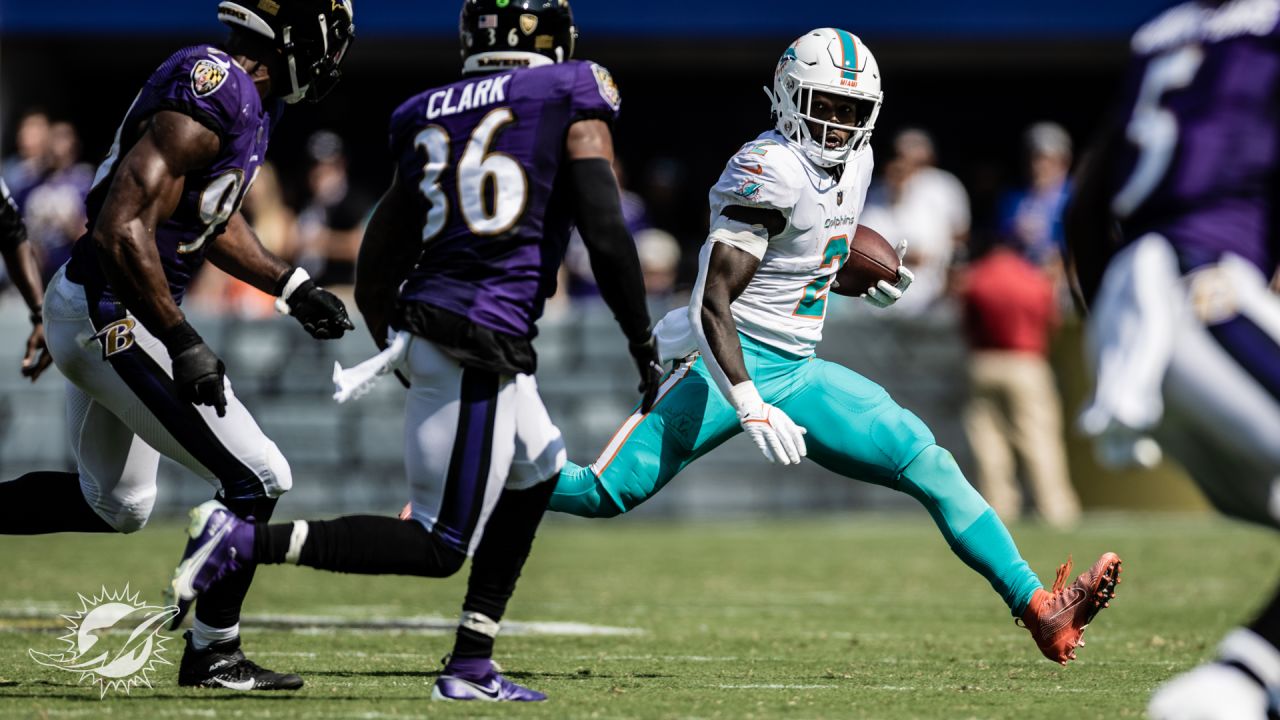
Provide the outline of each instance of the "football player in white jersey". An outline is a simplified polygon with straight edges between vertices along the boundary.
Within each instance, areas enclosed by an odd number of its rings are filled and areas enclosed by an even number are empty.
[[[776,68],[771,96],[776,127],[739,149],[710,193],[711,233],[700,255],[700,271],[689,307],[669,314],[655,330],[663,358],[677,360],[650,412],[631,415],[592,466],[565,465],[550,505],[552,510],[590,517],[610,517],[630,510],[660,490],[681,469],[737,433],[747,432],[769,462],[796,465],[806,456],[840,475],[905,491],[925,505],[955,553],[990,582],[1050,659],[1063,664],[1074,658],[1085,626],[1114,595],[1121,558],[1107,552],[1068,589],[1069,562],[1061,567],[1052,592],[1046,591],[1020,554],[1005,527],[920,419],[894,402],[882,387],[844,367],[816,358],[830,286],[848,253],[874,166],[869,142],[882,101],[880,74],[875,58],[859,38],[843,30],[822,27],[803,36],[786,50]],[[881,308],[899,299],[913,278],[903,267],[895,285],[882,281],[865,298]]]

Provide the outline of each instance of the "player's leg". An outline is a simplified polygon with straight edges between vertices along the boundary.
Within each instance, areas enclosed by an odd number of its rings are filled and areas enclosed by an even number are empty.
[[[67,432],[77,464],[77,472],[34,472],[0,486],[0,534],[39,534],[61,532],[132,532],[141,528],[149,517],[155,497],[158,456],[121,421],[76,384],[84,373],[101,367],[102,349],[92,338],[95,331],[89,321],[83,292],[65,282],[60,271],[51,284],[45,300],[45,320],[47,344],[67,382],[66,413]]]
[[[1079,500],[1069,478],[1064,441],[1061,404],[1051,368],[1043,358],[1033,355],[1010,354],[1006,367],[1009,389],[1009,427],[1012,444],[1025,471],[1037,511],[1046,522],[1058,528],[1070,527],[1078,522],[1080,514]]]
[[[8,483],[0,484],[0,534],[39,534],[65,532],[134,532],[142,528],[149,518],[156,496],[156,477],[159,455],[134,434],[124,423],[73,384],[68,383],[66,406],[68,431],[78,472],[34,472]]]
[[[810,458],[839,474],[904,491],[925,506],[957,557],[986,578],[1015,615],[1027,622],[1045,657],[1064,663],[1071,658],[1083,628],[1110,597],[1118,574],[1119,559],[1109,552],[1076,580],[1077,588],[1085,591],[1088,601],[1069,600],[1071,593],[1062,592],[1069,564],[1060,568],[1053,594],[1047,593],[1018,550],[1005,526],[979,493],[967,481],[950,453],[936,445],[932,433],[915,415],[897,405],[880,386],[837,364],[815,359],[804,368],[808,376],[795,392],[777,402],[784,411],[809,431],[806,437]],[[1071,620],[1053,628],[1040,627],[1039,618],[1074,606],[1078,608],[1064,615]]]
[[[180,462],[215,486],[233,509],[244,517],[269,517],[277,497],[292,485],[287,463],[228,386],[226,416],[220,418],[212,408],[195,406],[178,398],[170,373],[171,362],[162,344],[115,303],[89,301],[83,288],[60,278],[55,281],[63,306],[60,315],[75,316],[74,331],[61,338],[55,356],[69,379],[151,448]],[[252,575],[246,572],[201,602],[179,674],[179,684],[246,689],[269,689],[301,686],[300,678],[270,673],[245,660],[239,649],[239,613]],[[89,497],[93,483],[84,488],[90,504],[107,502],[112,496]],[[111,439],[91,439],[86,431],[82,440],[93,444]],[[87,452],[80,448],[82,470]]]
[[[1280,529],[1280,300],[1266,290],[1264,278],[1251,268],[1229,262],[1190,280],[1192,294],[1224,300],[1238,312],[1189,318],[1179,334],[1165,383],[1166,421],[1156,437],[1184,466],[1220,511],[1240,519]],[[1194,717],[1262,717],[1268,705],[1280,698],[1280,593],[1276,594],[1249,626],[1232,631],[1220,644],[1218,660],[1176,678],[1160,688],[1151,702],[1150,715],[1161,720]],[[1197,304],[1197,308],[1213,310],[1224,305]]]
[[[194,510],[189,548],[203,537],[218,538],[213,552],[194,561],[190,552],[175,575],[175,591],[183,600],[217,587],[243,567],[261,564],[296,564],[334,572],[448,577],[460,569],[470,551],[481,513],[490,512],[500,493],[513,453],[514,419],[497,411],[501,393],[514,394],[514,384],[491,373],[463,368],[426,341],[414,337],[408,350],[412,381],[406,402],[405,463],[412,498],[407,519],[375,516],[348,516],[326,521],[297,521],[279,524],[238,522],[216,503],[207,503]],[[217,554],[224,547],[229,551],[224,563]],[[232,528],[221,533],[224,523]]]
[[[563,439],[545,409],[532,376],[520,375],[515,378],[515,453],[506,484],[491,514],[482,521],[482,534],[474,552],[462,616],[449,662],[433,689],[433,699],[491,699],[495,690],[500,699],[533,701],[545,699],[545,695],[510,682],[497,673],[491,661],[496,634],[525,563],[565,458]]]
[[[631,510],[658,492],[685,467],[741,430],[735,412],[715,386],[702,360],[680,362],[664,382],[650,414],[635,412],[619,428],[596,461],[588,466],[565,464],[550,502],[550,510],[587,517],[609,517]]]
[[[388,517],[352,516],[329,521],[300,521],[275,525],[241,522],[214,501],[194,509],[189,550],[174,576],[174,591],[183,603],[235,576],[242,568],[259,564],[298,564],[331,571],[364,574],[399,574],[438,577],[453,575],[481,544],[486,526],[496,513],[507,532],[486,546],[481,568],[497,567],[481,573],[479,584],[514,588],[514,578],[495,580],[504,570],[518,574],[528,547],[513,570],[509,557],[490,562],[490,546],[526,527],[528,543],[545,507],[549,484],[503,492],[516,447],[517,383],[490,372],[461,367],[424,339],[414,338],[408,351],[412,383],[406,407],[406,465],[412,497],[409,520]],[[465,655],[488,643],[481,631],[490,627],[472,615],[464,615],[458,635]],[[497,602],[481,589],[476,597],[492,613]],[[504,547],[518,555],[522,551],[518,544]],[[506,693],[517,687],[503,680]],[[207,552],[192,551],[207,546]]]
[[[971,396],[964,412],[964,428],[975,458],[977,488],[1000,517],[1006,521],[1016,520],[1021,513],[1022,495],[1016,482],[1014,461],[1010,448],[1007,425],[1003,408],[1007,405],[1005,383],[997,358],[989,354],[975,353],[970,361]]]

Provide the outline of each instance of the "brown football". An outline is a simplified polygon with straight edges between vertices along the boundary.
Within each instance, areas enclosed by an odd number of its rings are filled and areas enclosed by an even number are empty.
[[[875,286],[880,280],[897,283],[900,261],[894,248],[881,234],[863,225],[858,225],[852,240],[848,258],[837,272],[836,281],[832,286],[831,291],[841,295],[858,296]]]

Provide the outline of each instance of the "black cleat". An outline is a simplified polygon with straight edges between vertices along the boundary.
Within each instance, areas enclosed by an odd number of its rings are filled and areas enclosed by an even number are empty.
[[[245,657],[240,648],[239,638],[212,644],[205,650],[196,650],[192,643],[192,634],[189,630],[184,636],[186,646],[179,670],[178,685],[185,687],[197,687],[243,691],[258,690],[297,690],[305,683],[299,675],[279,673],[264,669]]]

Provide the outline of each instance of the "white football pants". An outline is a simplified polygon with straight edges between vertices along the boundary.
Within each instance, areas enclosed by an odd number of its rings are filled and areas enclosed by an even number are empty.
[[[1251,264],[1233,255],[1182,276],[1174,250],[1165,238],[1151,233],[1122,250],[1109,265],[1088,323],[1091,357],[1097,370],[1097,388],[1089,412],[1101,413],[1137,430],[1153,430],[1162,447],[1182,463],[1215,506],[1234,517],[1280,528],[1280,299],[1268,289],[1266,278]]]
[[[45,298],[44,313],[47,344],[56,365],[69,382],[66,406],[67,428],[86,501],[106,522],[121,532],[135,532],[146,523],[155,501],[159,457],[162,453],[199,475],[229,499],[277,497],[292,487],[292,477],[287,461],[226,384],[226,415],[220,418],[213,407],[193,405],[177,397],[168,354],[163,345],[117,303],[86,296],[86,288],[66,279],[63,268],[52,279]]]
[[[534,376],[523,374],[512,376],[462,366],[430,341],[412,335],[407,355],[412,384],[406,401],[405,442],[405,463],[411,496],[410,516],[451,546],[472,555],[479,543],[486,523],[504,489],[523,490],[557,476],[567,458],[560,430],[553,424],[541,400]]]

